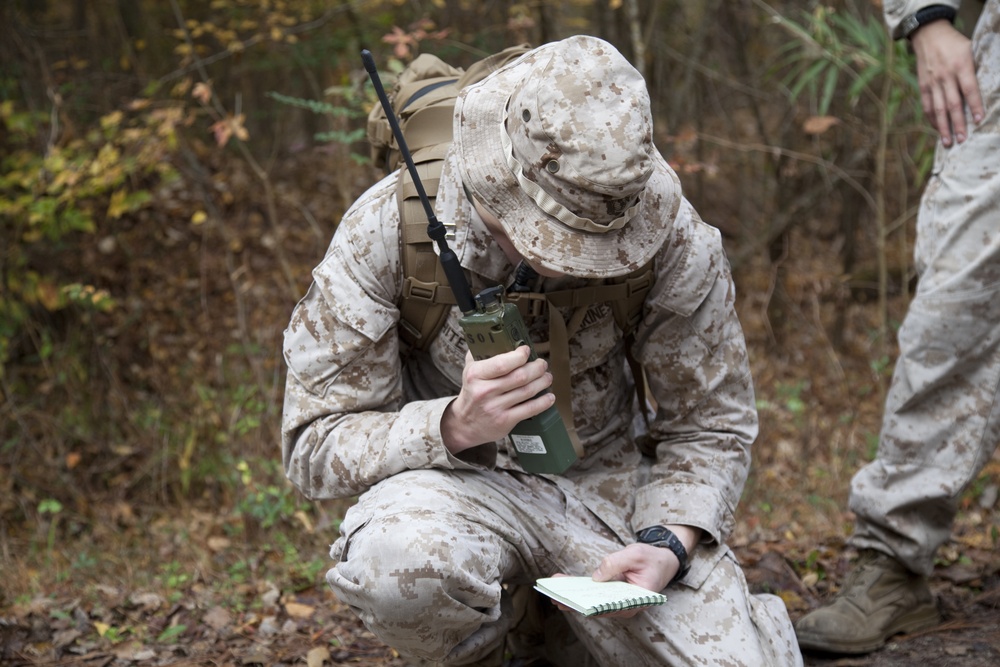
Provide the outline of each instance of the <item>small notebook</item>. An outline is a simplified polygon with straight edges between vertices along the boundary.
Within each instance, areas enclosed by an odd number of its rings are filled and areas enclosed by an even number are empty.
[[[598,582],[587,576],[578,577],[567,576],[563,577],[540,578],[536,582],[535,589],[561,603],[587,616],[599,615],[629,609],[663,604],[668,597],[660,593],[653,592],[636,585],[621,581]]]

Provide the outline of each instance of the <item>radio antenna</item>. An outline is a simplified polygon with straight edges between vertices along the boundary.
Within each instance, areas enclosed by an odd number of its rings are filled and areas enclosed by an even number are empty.
[[[371,52],[364,48],[361,52],[362,59],[383,109],[425,212],[428,221],[427,234],[439,247],[439,258],[459,308],[466,314],[476,311],[476,307],[472,292],[457,256],[447,244],[445,227],[437,218],[424,188],[394,112],[384,90]]]

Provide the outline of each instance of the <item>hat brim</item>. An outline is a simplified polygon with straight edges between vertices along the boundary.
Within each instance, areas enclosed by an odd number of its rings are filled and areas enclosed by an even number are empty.
[[[501,137],[509,95],[517,83],[529,75],[534,62],[544,56],[546,47],[540,47],[461,91],[455,106],[454,139],[457,145],[459,169],[464,184],[499,221],[518,253],[531,264],[566,275],[585,278],[606,278],[624,275],[648,263],[666,240],[681,202],[681,187],[677,175],[657,150],[652,150],[653,171],[641,194],[637,214],[620,229],[603,233],[587,232],[571,228],[545,213],[522,189],[505,161]]]

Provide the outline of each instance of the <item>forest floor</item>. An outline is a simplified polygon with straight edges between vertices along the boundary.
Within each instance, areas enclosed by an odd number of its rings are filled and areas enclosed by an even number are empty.
[[[277,481],[259,488],[251,512],[237,510],[233,497],[205,497],[166,506],[155,488],[147,493],[130,481],[129,492],[77,499],[77,506],[45,520],[37,498],[4,497],[11,480],[0,482],[0,665],[76,667],[302,665],[405,666],[404,660],[370,634],[322,582],[343,503],[298,507]],[[813,245],[795,237],[779,291],[771,269],[742,268],[737,276],[740,314],[750,347],[762,429],[731,544],[744,566],[752,590],[780,594],[794,619],[821,604],[842,582],[852,554],[844,546],[853,519],[845,508],[850,475],[873,454],[882,403],[878,387],[887,373],[872,371],[873,304],[836,297],[840,278],[826,256],[809,254]],[[202,304],[197,316],[151,307],[136,322],[149,328],[150,352],[162,368],[224,358],[214,347],[232,344],[215,332],[237,330],[232,296],[226,289],[230,277],[247,306],[241,314],[280,367],[280,335],[293,302],[278,286],[276,260],[259,217],[249,216],[219,235],[185,225],[192,211],[179,210],[161,245],[153,247],[137,226],[135,240],[122,233],[117,241],[143,260],[152,296],[174,304]],[[922,664],[944,667],[1000,666],[1000,560],[998,556],[1000,456],[995,455],[963,499],[951,540],[942,548],[931,582],[943,612],[943,624],[915,635],[895,637],[888,646],[867,656],[806,656],[806,666],[898,667]],[[302,223],[300,238],[281,237],[298,281],[305,283],[326,242]],[[287,194],[303,209],[324,211],[334,187],[301,179]],[[275,429],[281,401],[276,397],[256,447],[278,470]],[[834,321],[844,324],[834,346],[829,335]],[[906,307],[898,301],[890,304],[897,319]],[[135,480],[156,478],[147,468]],[[69,470],[51,478],[73,480]],[[314,169],[315,177],[328,177],[329,170]],[[21,469],[21,480],[40,471]],[[783,314],[771,308],[781,297]],[[263,375],[282,377],[279,367]],[[197,264],[184,277],[184,264]],[[804,225],[803,237],[817,232]]]
[[[192,526],[207,525],[204,512],[180,514],[156,527],[153,538],[121,535],[122,544],[105,541],[110,567],[105,575],[91,581],[53,580],[38,595],[0,609],[0,664],[7,666],[124,667],[135,665],[213,666],[276,665],[364,665],[384,667],[406,667],[409,663],[375,638],[321,582],[321,571],[313,582],[284,582],[284,589],[268,578],[238,577],[231,566],[222,565],[220,551],[253,551],[252,545],[234,546],[222,538],[191,533]],[[961,563],[937,569],[931,581],[943,614],[943,623],[918,634],[896,637],[885,648],[865,656],[805,655],[805,665],[816,667],[906,667],[923,664],[939,667],[984,667],[1000,664],[1000,579],[994,553],[973,553]],[[827,586],[819,586],[798,574],[792,563],[806,561],[817,546],[804,539],[797,545],[782,541],[758,541],[737,548],[752,588],[776,592],[785,599],[794,619],[819,603],[818,590],[841,580],[847,558],[839,543],[820,547],[812,563],[825,569]],[[139,569],[154,557],[181,563],[191,577],[177,579],[166,589],[134,588],[132,568]]]

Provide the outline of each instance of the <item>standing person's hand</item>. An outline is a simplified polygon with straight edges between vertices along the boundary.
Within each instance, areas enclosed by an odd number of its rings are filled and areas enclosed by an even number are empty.
[[[479,361],[473,360],[471,353],[467,353],[460,393],[447,407],[441,420],[441,432],[445,446],[454,455],[466,449],[506,437],[518,422],[539,414],[554,404],[555,398],[551,392],[538,395],[553,384],[546,360],[538,359],[529,363],[530,347],[526,346]]]
[[[944,147],[950,147],[954,141],[961,143],[968,137],[965,109],[965,104],[969,107],[974,123],[978,124],[983,119],[984,109],[975,69],[970,40],[945,20],[939,20],[920,27],[910,38],[917,60],[917,71],[923,109],[931,124],[938,131]]]

